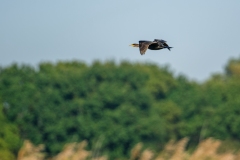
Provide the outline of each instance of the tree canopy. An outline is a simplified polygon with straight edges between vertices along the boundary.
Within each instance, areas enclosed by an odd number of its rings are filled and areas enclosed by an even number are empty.
[[[19,139],[28,139],[37,144],[42,143],[46,145],[46,151],[50,156],[59,152],[67,142],[79,142],[87,139],[89,146],[102,154],[109,154],[112,158],[127,157],[131,148],[139,142],[158,149],[171,139],[179,140],[185,137],[189,137],[191,145],[196,145],[203,139],[210,137],[221,139],[240,140],[240,133],[240,59],[234,59],[229,61],[225,69],[225,73],[212,75],[206,82],[202,83],[191,81],[183,75],[175,76],[168,66],[164,67],[149,63],[134,63],[122,61],[119,65],[112,61],[104,62],[95,61],[90,65],[77,61],[52,63],[42,62],[37,68],[27,65],[14,64],[10,66],[0,68],[0,92],[2,111],[0,115],[1,123],[7,124],[6,131],[0,131],[0,147],[7,144],[6,148],[13,153],[19,146]]]

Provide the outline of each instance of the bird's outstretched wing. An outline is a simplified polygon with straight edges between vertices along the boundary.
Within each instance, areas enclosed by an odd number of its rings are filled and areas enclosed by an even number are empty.
[[[153,43],[154,42],[148,41],[139,41],[139,45],[140,53],[141,55],[145,54],[146,50],[148,49],[149,45]]]
[[[167,41],[160,39],[154,39],[154,42],[156,42],[161,46],[168,46],[166,42],[167,42]]]
[[[166,44],[167,41],[160,39],[154,39],[154,42],[156,42],[161,46],[165,48],[168,48],[168,50],[171,50],[169,49],[173,47],[170,47],[169,47],[167,43]]]
[[[156,42],[166,43],[167,41],[160,39],[154,39],[155,43]]]

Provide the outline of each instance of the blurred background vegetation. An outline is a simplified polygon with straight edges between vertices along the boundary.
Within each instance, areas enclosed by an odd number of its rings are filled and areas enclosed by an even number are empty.
[[[190,150],[198,145],[202,141],[210,137],[224,141],[228,144],[229,148],[239,148],[240,132],[240,60],[236,58],[228,61],[223,74],[214,74],[207,80],[201,83],[190,80],[185,75],[174,76],[173,72],[166,66],[162,67],[152,63],[135,63],[123,61],[119,64],[112,61],[104,62],[95,61],[91,65],[78,61],[51,63],[41,63],[37,68],[27,65],[14,64],[7,67],[0,67],[0,154],[1,160],[14,160],[24,140],[29,139],[34,145],[45,144],[44,154],[48,157],[52,157],[58,154],[63,148],[65,144],[84,141],[89,142],[85,149],[93,152],[92,156],[99,157],[107,155],[111,159],[126,159],[131,156],[131,149],[140,142],[147,148],[156,151],[161,151],[170,140],[178,141],[188,136],[188,143],[186,147]]]

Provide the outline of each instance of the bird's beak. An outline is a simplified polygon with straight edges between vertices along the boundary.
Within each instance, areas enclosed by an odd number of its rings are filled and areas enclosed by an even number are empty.
[[[133,44],[128,45],[131,46],[133,46]]]

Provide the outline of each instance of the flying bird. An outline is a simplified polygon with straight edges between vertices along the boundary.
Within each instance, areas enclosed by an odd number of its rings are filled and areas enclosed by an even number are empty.
[[[139,47],[140,53],[142,55],[144,55],[147,49],[154,50],[158,50],[167,48],[170,51],[171,48],[174,48],[172,47],[169,47],[165,40],[159,39],[154,39],[154,41],[150,41],[142,40],[139,41],[139,44],[137,44],[135,43],[130,45],[130,46],[135,47]]]

